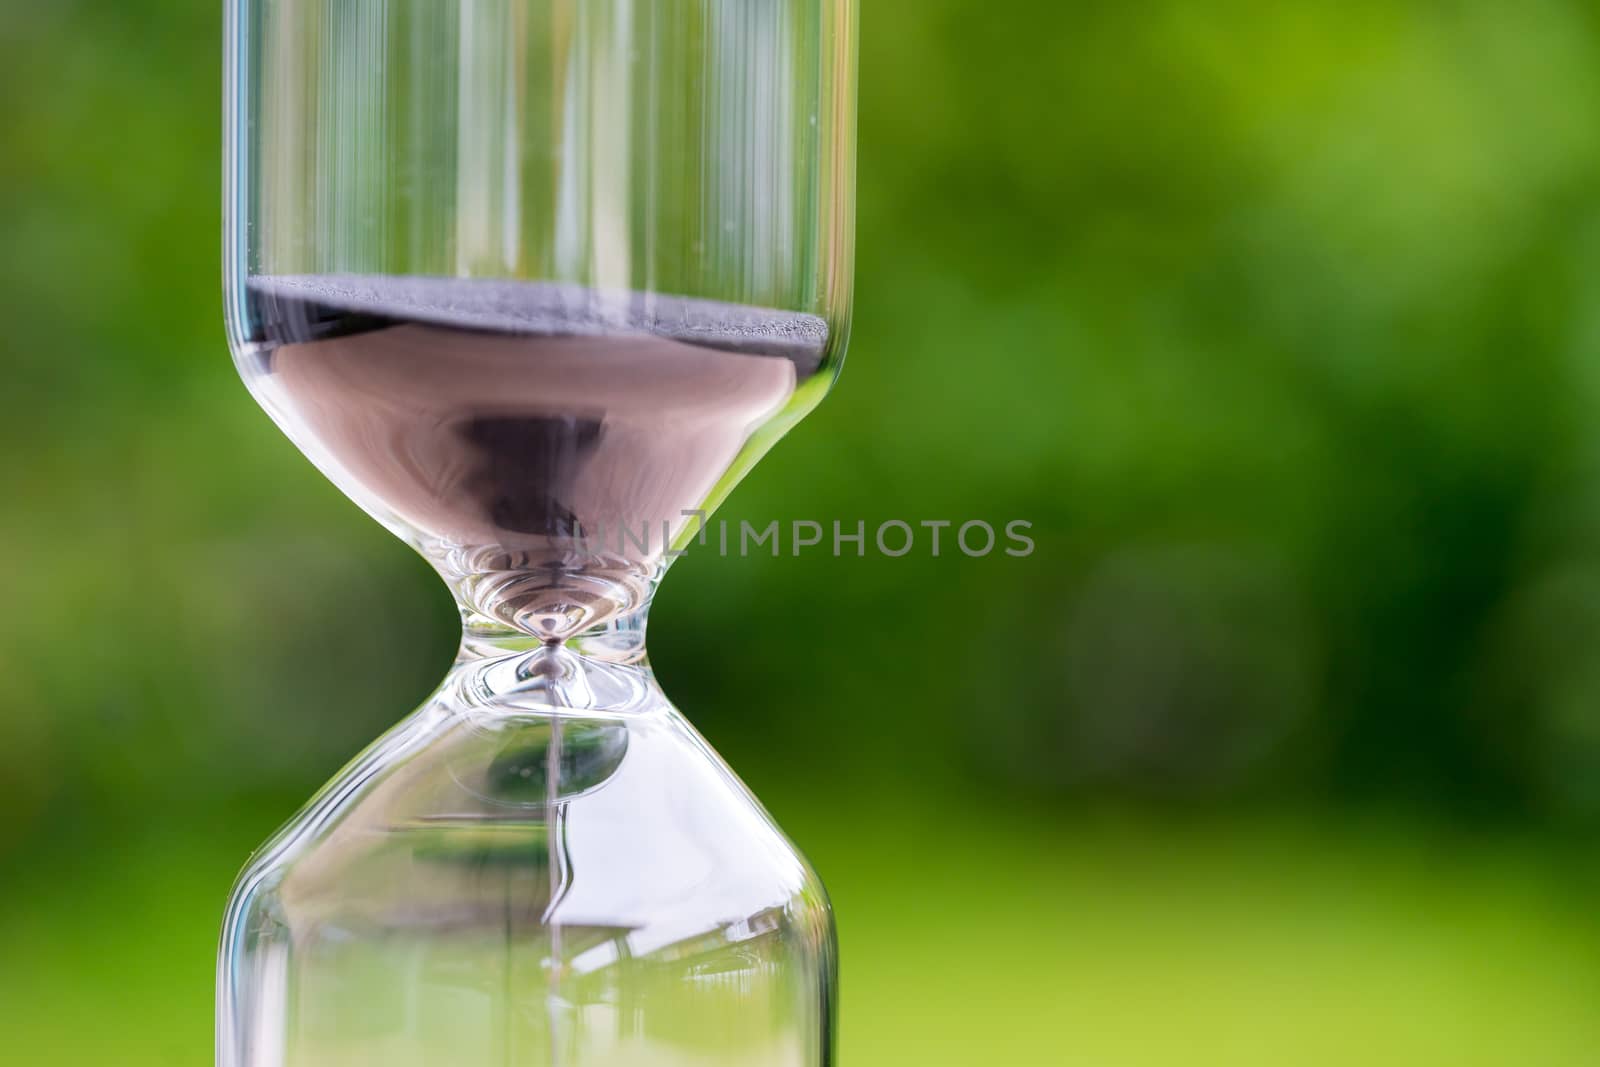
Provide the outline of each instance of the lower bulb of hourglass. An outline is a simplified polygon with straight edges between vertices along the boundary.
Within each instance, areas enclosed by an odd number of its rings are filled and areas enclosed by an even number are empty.
[[[615,1067],[708,1064],[810,1067],[830,1061],[834,946],[829,906],[814,874],[753,798],[661,694],[644,663],[582,655],[580,648],[630,631],[616,619],[606,631],[508,652],[498,638],[466,651],[436,696],[348,767],[257,856],[236,887],[224,933],[218,1063],[226,1067],[558,1065]]]

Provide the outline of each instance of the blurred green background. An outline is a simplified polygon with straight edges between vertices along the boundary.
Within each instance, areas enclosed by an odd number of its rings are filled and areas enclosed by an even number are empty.
[[[1600,10],[1577,2],[1161,0],[1139,3],[866,0],[862,14],[858,322],[841,386],[733,495],[726,519],[1031,519],[1033,557],[724,558],[691,553],[665,585],[652,621],[652,655],[665,686],[807,850],[833,891],[843,946],[842,1058],[846,1064],[1586,1065],[1600,1062],[1600,657]],[[9,3],[0,12],[0,604],[0,1059],[18,1063],[208,1064],[214,943],[229,882],[252,848],[359,748],[423,697],[454,651],[453,613],[432,573],[321,480],[253,405],[229,366],[220,310],[220,1]]]

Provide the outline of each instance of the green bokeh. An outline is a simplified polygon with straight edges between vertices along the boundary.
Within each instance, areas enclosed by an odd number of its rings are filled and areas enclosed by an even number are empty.
[[[1031,520],[1033,556],[730,558],[691,552],[665,586],[652,622],[652,656],[668,690],[790,828],[834,890],[843,944],[842,1053],[847,1064],[1589,1064],[1600,1047],[1600,934],[1592,920],[1600,782],[1600,95],[1600,15],[1579,2],[961,3],[868,0],[862,13],[859,262],[854,341],[841,385],[738,489],[720,515],[730,521]],[[220,307],[220,3],[84,1],[0,9],[0,345],[0,600],[0,1033],[17,1062],[208,1063],[212,953],[225,890],[249,849],[369,738],[421,699],[453,653],[452,613],[432,574],[321,480],[251,403],[225,356]]]

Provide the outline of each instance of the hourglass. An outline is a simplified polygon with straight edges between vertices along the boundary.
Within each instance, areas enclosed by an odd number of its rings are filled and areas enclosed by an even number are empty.
[[[852,229],[854,22],[853,0],[228,0],[226,300],[232,350],[251,392],[292,441],[361,508],[417,548],[458,600],[465,633],[456,662],[435,694],[340,773],[249,862],[230,899],[220,952],[217,1061],[226,1067],[822,1065],[832,1059],[836,948],[828,903],[817,878],[767,814],[657,688],[642,643],[651,596],[671,559],[698,540],[707,514],[772,443],[819,400],[840,366],[848,324]]]

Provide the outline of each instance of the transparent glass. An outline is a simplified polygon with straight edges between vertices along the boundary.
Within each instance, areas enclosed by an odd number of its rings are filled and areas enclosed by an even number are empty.
[[[746,789],[659,691],[644,652],[645,615],[663,572],[741,475],[826,392],[845,350],[851,277],[855,7],[844,0],[230,0],[227,33],[225,285],[230,342],[242,376],[267,413],[331,480],[438,569],[459,604],[465,632],[454,668],[426,703],[355,760],[254,856],[234,887],[219,959],[217,1062],[228,1067],[339,1065],[821,1065],[832,1060],[836,957],[831,914],[818,878]]]

